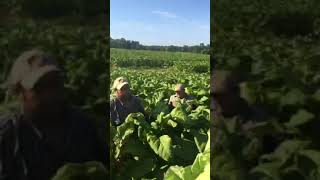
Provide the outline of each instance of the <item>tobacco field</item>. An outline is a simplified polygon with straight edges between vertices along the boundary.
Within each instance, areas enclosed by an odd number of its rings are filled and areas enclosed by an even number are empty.
[[[212,140],[213,149],[211,154],[212,166],[211,175],[214,180],[246,180],[250,179],[273,180],[313,180],[320,179],[320,148],[319,139],[320,115],[319,111],[320,99],[320,80],[319,18],[319,14],[317,10],[320,4],[316,1],[253,1],[247,0],[242,2],[226,1],[217,1],[211,11],[213,19],[211,26],[212,32],[212,62],[217,69],[231,70],[240,74],[239,78],[241,82],[241,96],[248,101],[251,105],[263,107],[270,117],[265,124],[247,131],[241,129],[241,124],[237,124],[237,117],[226,119],[212,130],[213,134],[218,131],[222,132],[224,139]]]
[[[158,179],[179,180],[208,179],[210,175],[210,124],[209,91],[210,87],[209,80],[209,56],[187,53],[174,53],[151,51],[137,51],[117,49],[111,49],[111,78],[110,87],[112,87],[113,80],[121,76],[128,78],[131,88],[132,93],[142,99],[147,115],[150,122],[147,122],[141,113],[134,113],[128,116],[125,122],[117,127],[110,126],[111,136],[111,179]],[[167,105],[169,97],[175,93],[173,88],[176,83],[183,83],[186,87],[186,92],[196,98],[193,101],[197,108],[195,110],[191,110],[186,103],[182,102],[181,105],[170,112]],[[121,65],[125,61],[133,63],[130,67]],[[153,66],[158,62],[166,62],[166,67],[163,67],[163,63],[159,63],[157,67]],[[206,72],[199,73],[200,67]],[[179,63],[185,63],[184,69]],[[144,61],[139,65],[134,63]]]

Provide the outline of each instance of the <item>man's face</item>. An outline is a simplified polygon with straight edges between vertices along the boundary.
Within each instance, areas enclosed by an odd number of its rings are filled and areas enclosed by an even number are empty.
[[[61,75],[57,72],[51,72],[41,77],[32,90],[23,90],[23,95],[24,109],[26,113],[32,114],[38,117],[54,117],[58,115],[61,111],[65,101],[65,96],[64,92],[63,79]]]
[[[212,109],[225,116],[232,116],[236,114],[238,109],[237,110],[237,106],[239,98],[235,92],[230,91],[227,91],[223,92],[212,92],[211,106],[211,110]]]
[[[122,86],[120,90],[117,90],[117,96],[121,98],[125,98],[129,96],[130,94],[130,88],[128,84],[127,84],[123,86]]]
[[[185,91],[182,89],[183,90],[179,90],[175,91],[179,98],[184,98],[185,96]]]

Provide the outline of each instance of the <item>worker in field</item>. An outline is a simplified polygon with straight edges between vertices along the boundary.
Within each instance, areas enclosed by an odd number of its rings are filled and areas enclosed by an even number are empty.
[[[107,165],[109,157],[107,148],[107,144],[100,139],[92,120],[79,110],[70,106],[65,95],[63,71],[54,58],[41,50],[31,50],[23,53],[14,63],[8,78],[4,86],[8,92],[18,98],[20,105],[16,112],[12,112],[8,114],[1,112],[0,123],[0,180],[50,180],[56,171],[67,162],[80,163],[88,161],[98,161]]]
[[[176,106],[177,108],[178,102],[184,101],[188,101],[187,102],[195,99],[193,98],[195,97],[191,97],[193,96],[187,94],[185,90],[185,86],[182,84],[177,84],[174,89],[176,93],[170,97],[168,104],[170,110],[174,109]],[[192,107],[192,109],[194,109],[196,108],[194,104],[190,103],[190,104]]]
[[[223,117],[228,118],[239,115],[243,118],[245,122],[253,121],[258,122],[264,121],[266,118],[266,114],[262,110],[258,108],[253,106],[249,106],[248,102],[240,96],[240,89],[239,85],[240,81],[239,76],[229,71],[219,70],[214,70],[211,80],[211,96],[212,94],[211,108],[213,111],[212,115],[215,115]]]
[[[147,116],[145,112],[143,104],[141,100],[141,99],[131,94],[129,82],[123,77],[118,77],[114,82],[112,88],[115,93],[115,97],[112,98],[110,104],[110,116],[113,125],[117,126],[123,123],[128,115],[131,113],[135,113],[139,112],[143,113],[147,121]]]
[[[254,163],[258,161],[259,154],[266,154],[274,151],[280,141],[278,138],[277,134],[273,134],[272,126],[267,121],[271,118],[261,108],[249,105],[247,101],[240,96],[240,89],[239,85],[240,81],[239,76],[232,72],[223,70],[214,70],[211,79],[211,105],[210,103],[211,115],[212,130],[211,136],[212,152],[219,153],[224,153],[224,145],[223,143],[225,139],[225,121],[232,119],[238,121],[234,125],[239,125],[238,132],[234,133],[243,137],[252,137],[252,135],[257,135],[256,137],[259,141],[258,146],[251,146],[251,149],[256,158],[250,162]],[[213,150],[214,148],[222,150],[221,151]],[[243,149],[239,149],[240,152]]]

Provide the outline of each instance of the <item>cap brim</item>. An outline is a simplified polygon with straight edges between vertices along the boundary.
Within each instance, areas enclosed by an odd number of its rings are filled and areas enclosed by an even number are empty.
[[[125,85],[129,85],[129,83],[127,82],[123,82],[119,84],[116,88],[118,90],[119,90]]]
[[[21,81],[21,85],[26,89],[32,89],[34,86],[39,80],[39,79],[45,75],[50,72],[61,72],[61,69],[56,66],[52,65],[48,65],[40,68],[38,70],[33,72],[28,76]]]
[[[179,88],[175,89],[175,91],[184,91],[186,89],[184,88]]]

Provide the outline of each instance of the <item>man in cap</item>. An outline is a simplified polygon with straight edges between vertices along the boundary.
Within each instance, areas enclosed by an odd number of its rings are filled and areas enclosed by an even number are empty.
[[[253,134],[256,141],[255,141],[254,145],[248,146],[246,150],[251,152],[248,161],[253,164],[258,161],[259,155],[273,152],[279,140],[272,134],[272,125],[268,124],[268,119],[270,118],[266,113],[256,106],[249,105],[247,101],[241,97],[239,83],[240,83],[240,79],[238,75],[232,72],[224,70],[214,70],[211,79],[211,102],[210,106],[211,112],[212,131],[211,136],[211,151],[215,153],[211,162],[215,162],[214,157],[221,155],[231,157],[230,155],[225,153],[227,150],[225,144],[230,143],[230,139],[226,138],[227,134],[224,126],[227,121],[231,119],[237,121],[233,125],[238,126],[234,129],[240,130],[234,134],[242,139],[246,137],[252,138]],[[240,173],[245,172],[242,166],[235,165],[234,169],[239,169],[237,176],[240,178],[245,178],[245,175]],[[212,176],[219,179],[218,173],[213,173]],[[243,146],[239,141],[239,149]],[[242,149],[238,150],[242,153]]]
[[[46,180],[52,178],[56,171],[67,162],[79,163],[89,161],[98,161],[107,164],[109,158],[106,146],[98,136],[92,121],[87,118],[84,114],[68,105],[65,94],[64,87],[64,79],[62,71],[55,59],[47,54],[40,50],[32,50],[23,53],[14,63],[5,86],[11,94],[17,96],[21,105],[21,109],[13,114],[7,115],[3,115],[0,119],[0,180],[24,180],[28,179],[33,180]]]
[[[110,108],[110,116],[113,125],[117,126],[123,123],[128,115],[131,113],[135,113],[139,112],[143,113],[146,119],[148,119],[144,109],[143,103],[141,101],[137,96],[132,95],[130,88],[129,82],[123,77],[118,77],[114,82],[113,86],[112,87],[113,91],[115,91],[115,97],[111,99]]]
[[[181,102],[181,100],[184,100],[189,101],[194,99],[193,97],[189,95],[185,92],[185,88],[183,84],[177,84],[174,89],[176,93],[177,94],[172,95],[170,98],[168,103],[170,111],[171,110],[175,108],[176,106],[177,108],[178,102]],[[192,109],[195,109],[195,107],[196,106],[192,105]]]
[[[263,122],[266,118],[266,114],[258,108],[249,105],[247,101],[240,96],[240,89],[239,85],[240,79],[236,74],[229,71],[221,70],[215,70],[211,79],[211,94],[212,98],[211,104],[211,108],[214,112],[213,114],[227,118],[239,115],[247,122],[251,120],[257,122]]]

